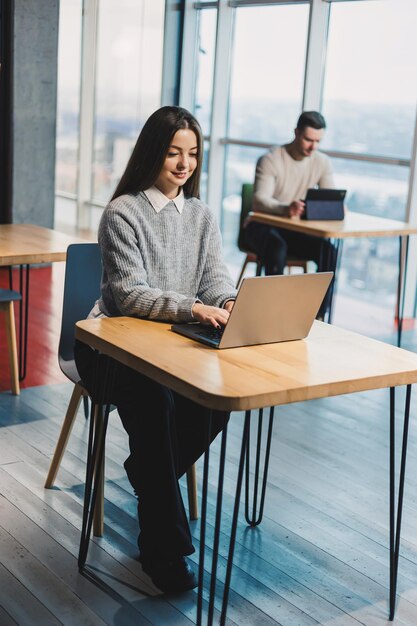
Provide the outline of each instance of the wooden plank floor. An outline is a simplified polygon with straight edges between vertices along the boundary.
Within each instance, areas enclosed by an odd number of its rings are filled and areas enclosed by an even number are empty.
[[[55,490],[44,491],[43,484],[72,388],[59,371],[57,360],[64,264],[56,263],[52,267],[32,268],[28,372],[20,398],[11,397],[3,324],[0,328],[0,392],[0,446],[0,626],[111,624],[117,626],[151,624],[165,626],[191,624],[195,621],[196,592],[167,597],[159,595],[137,562],[136,533],[136,504],[122,466],[127,453],[126,437],[116,414],[112,414],[107,446],[105,536],[93,542],[90,549],[88,575],[79,576],[76,565],[81,519],[87,431],[87,423],[80,412]],[[258,529],[248,529],[241,510],[228,623],[245,626],[281,624],[285,626],[319,624],[343,626],[352,624],[387,625],[388,571],[388,392],[382,391],[288,406],[277,411],[264,521]],[[395,623],[417,625],[417,497],[414,477],[417,473],[417,389],[413,400],[398,591],[399,597]],[[229,525],[243,415],[235,414],[229,429],[229,445],[219,579],[224,580]],[[219,445],[215,442],[212,456],[213,472],[209,502],[209,542],[212,534],[216,463]],[[405,331],[403,346],[417,352],[417,333]],[[197,552],[191,559],[197,567],[199,522],[191,524]],[[0,284],[7,285],[7,273],[1,270]],[[399,403],[399,431],[403,409]],[[395,334],[384,338],[394,344]]]
[[[357,624],[375,625],[388,624],[388,392],[384,390],[291,405],[277,409],[264,520],[260,528],[248,529],[241,510],[227,624],[243,626],[285,626],[319,624],[346,626]],[[112,413],[106,451],[105,536],[91,543],[86,576],[77,572],[77,556],[81,518],[87,432],[88,424],[80,411],[54,490],[44,490],[43,483],[72,387],[65,383],[23,389],[19,398],[7,392],[0,395],[0,625],[38,626],[51,624],[128,626],[142,624],[181,626],[195,622],[196,592],[164,597],[157,592],[137,561],[136,503],[122,466],[127,453],[127,440],[116,413]],[[417,391],[412,407],[396,619],[395,623],[417,625],[417,452]],[[229,429],[224,511],[220,550],[219,589],[224,578],[229,526],[243,414],[233,414]],[[219,442],[215,442],[211,459],[208,542],[212,537]],[[190,558],[197,568],[199,521],[191,523],[196,553]],[[398,438],[400,442],[403,401],[403,393],[398,393]]]

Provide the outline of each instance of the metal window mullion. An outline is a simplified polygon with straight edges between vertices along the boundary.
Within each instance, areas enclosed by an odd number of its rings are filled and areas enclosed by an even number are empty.
[[[329,4],[339,2],[351,2],[355,1],[360,2],[378,1],[380,2],[383,0],[320,0],[324,3],[328,3]]]
[[[374,163],[398,166],[410,167],[410,159],[407,159],[399,157],[387,157],[379,155],[364,153],[347,152],[343,151],[327,149],[322,149],[321,151],[331,157],[355,161],[363,161],[369,163]],[[270,143],[253,141],[249,140],[235,139],[230,137],[220,138],[220,142],[224,145],[235,145],[247,147],[262,148],[268,150],[276,144]]]
[[[182,42],[181,69],[179,99],[179,104],[190,111],[194,111],[195,96],[196,78],[198,55],[198,16],[197,12],[194,8],[192,0],[185,0],[183,29]]]
[[[250,6],[250,7],[257,6],[285,5],[298,4],[308,4],[310,0],[228,0],[228,5],[233,8],[245,7]]]
[[[330,13],[330,4],[322,2],[322,0],[311,0],[307,44],[305,69],[304,88],[302,110],[321,110],[325,70],[329,19]]]
[[[392,157],[366,153],[361,153],[347,152],[338,150],[326,149],[320,150],[331,157],[352,160],[363,161],[382,164],[398,166],[403,166],[410,167],[410,159],[406,159],[401,157]]]
[[[164,33],[162,70],[161,101],[161,106],[166,105],[177,105],[181,102],[179,96],[181,77],[181,66],[183,23],[182,6],[175,0],[165,0]]]
[[[203,10],[209,8],[217,8],[218,6],[218,2],[219,1],[216,0],[209,2],[193,2],[193,8],[199,10]]]
[[[77,198],[77,225],[81,228],[88,228],[90,224],[90,213],[88,205],[92,195],[93,144],[94,136],[95,75],[96,71],[96,53],[98,18],[98,0],[84,0],[83,6],[81,75],[80,113],[79,132],[79,164]]]
[[[217,20],[216,41],[213,83],[211,118],[210,147],[209,151],[207,201],[219,220],[221,216],[225,160],[225,147],[220,140],[227,135],[227,123],[229,92],[229,86],[231,71],[232,41],[233,35],[233,9],[228,5],[227,0],[220,0],[218,8]]]
[[[411,236],[410,239],[408,252],[407,275],[404,287],[404,318],[412,318],[416,316],[417,302],[417,240],[416,236]],[[414,131],[414,135],[410,168],[408,193],[406,209],[406,220],[413,225],[417,225],[417,115],[416,115]]]

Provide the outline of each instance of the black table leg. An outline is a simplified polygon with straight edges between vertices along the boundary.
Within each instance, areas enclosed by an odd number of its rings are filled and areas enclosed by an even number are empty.
[[[397,346],[401,346],[401,341],[403,322],[404,314],[405,294],[404,294],[407,271],[408,258],[409,238],[408,236],[399,236],[399,267],[397,291],[396,317],[397,321]]]
[[[81,573],[84,568],[87,556],[90,537],[99,487],[99,483],[102,478],[100,469],[102,465],[104,450],[105,437],[107,428],[110,406],[107,405],[103,417],[103,407],[92,403],[91,408],[90,424],[87,457],[87,462],[84,501],[82,527],[78,559],[78,568]]]
[[[260,503],[258,513],[258,495],[259,479],[261,459],[262,427],[263,423],[263,409],[259,409],[258,414],[258,428],[255,461],[255,469],[253,482],[252,499],[252,511],[250,514],[250,477],[249,473],[250,469],[250,432],[247,437],[246,454],[245,491],[245,517],[248,524],[253,527],[259,525],[262,521],[264,506],[268,473],[273,425],[274,413],[274,407],[270,408],[268,429],[263,467],[263,472]]]
[[[208,427],[206,435],[206,451],[204,455],[204,463],[202,487],[202,502],[201,507],[200,530],[199,568],[198,575],[197,617],[197,625],[202,625],[202,609],[203,603],[202,596],[204,581],[205,542],[206,522],[207,505],[208,477],[210,450],[209,448],[211,435],[211,427],[212,415],[211,412],[208,422]]]
[[[329,297],[329,304],[327,312],[327,322],[331,324],[332,318],[332,313],[333,301],[335,292],[337,277],[340,267],[343,245],[343,239],[339,239],[331,240],[325,240],[334,247],[334,252],[333,267],[331,262],[332,260],[332,251],[330,245],[328,247],[328,253],[325,265],[321,267],[329,268],[329,270],[334,272],[333,278],[329,287],[330,296]],[[322,253],[323,255],[324,244],[322,247]]]
[[[399,482],[399,489],[396,515],[395,512],[396,507],[395,496],[395,388],[390,388],[390,517],[390,584],[389,607],[389,618],[391,622],[394,618],[395,612],[398,567],[400,544],[400,538],[402,515],[404,485],[406,462],[409,420],[411,389],[411,385],[407,385],[404,418],[402,446]]]
[[[87,454],[86,474],[82,526],[78,559],[78,570],[82,572],[86,562],[94,515],[101,481],[105,479],[102,473],[106,433],[111,405],[108,402],[105,395],[112,386],[115,364],[108,358],[96,352],[94,375],[94,387],[91,408]],[[105,405],[104,415],[102,409]]]
[[[233,560],[241,492],[250,419],[250,412],[246,410],[236,487],[234,508],[231,527],[229,548],[222,603],[222,609],[220,619],[221,626],[225,624]],[[217,496],[212,560],[210,578],[210,584],[206,626],[213,626],[217,571],[218,553],[220,536],[222,499],[223,493],[224,471],[226,451],[227,431],[227,426],[222,433]],[[204,579],[205,543],[208,483],[209,461],[209,448],[207,448],[204,459],[200,536],[200,542],[197,611],[197,625],[201,626],[203,622],[203,609],[202,595]],[[210,432],[208,432],[208,442]]]

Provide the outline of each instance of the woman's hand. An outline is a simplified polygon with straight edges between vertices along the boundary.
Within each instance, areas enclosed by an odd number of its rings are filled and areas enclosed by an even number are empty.
[[[227,310],[229,314],[230,314],[235,302],[235,300],[228,300],[224,305],[224,309]]]
[[[207,325],[212,325],[217,328],[221,326],[225,326],[229,318],[229,311],[225,309],[212,306],[205,305],[201,303],[196,302],[192,308],[192,312],[195,320]]]

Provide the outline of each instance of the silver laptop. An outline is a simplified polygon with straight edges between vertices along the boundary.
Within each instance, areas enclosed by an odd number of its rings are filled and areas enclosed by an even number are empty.
[[[270,276],[247,278],[243,280],[228,322],[224,328],[218,330],[211,326],[203,325],[197,322],[171,325],[172,330],[213,347],[221,349],[302,339],[307,336],[333,277],[333,272]]]

